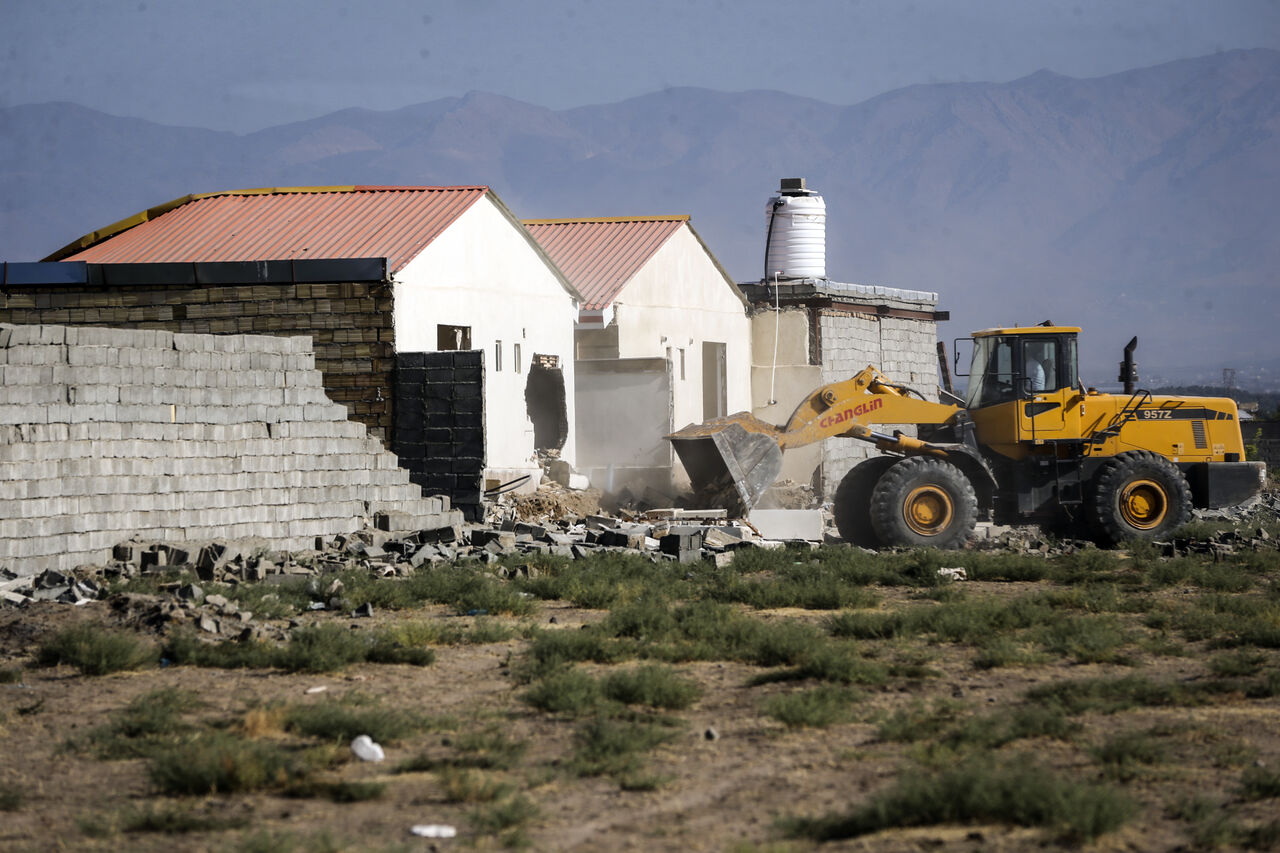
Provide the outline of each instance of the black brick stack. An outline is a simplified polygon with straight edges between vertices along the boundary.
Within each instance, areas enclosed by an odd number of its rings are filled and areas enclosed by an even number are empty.
[[[469,520],[480,520],[484,463],[483,351],[449,351],[424,353],[400,353],[396,354],[395,397],[397,402],[393,435],[393,450],[399,456],[402,466],[410,471],[410,480],[422,487],[425,495],[449,495],[454,507],[462,511]]]

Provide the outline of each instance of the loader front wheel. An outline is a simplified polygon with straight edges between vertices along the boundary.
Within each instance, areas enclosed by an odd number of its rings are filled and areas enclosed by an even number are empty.
[[[882,545],[871,524],[870,507],[873,490],[883,473],[899,460],[890,456],[875,456],[862,461],[845,475],[835,493],[833,504],[833,516],[840,536],[845,542],[865,548],[875,548]]]
[[[973,485],[961,470],[949,462],[929,457],[909,457],[897,461],[879,479],[871,495],[870,521],[876,535],[884,544],[911,547],[955,548],[962,546],[972,533],[975,525],[977,500]]]
[[[1116,545],[1136,539],[1154,539],[1166,535],[1190,520],[1192,500],[1188,483],[1181,470],[1166,458],[1150,451],[1135,451],[1119,455],[1103,467],[1096,478],[1092,498],[1091,509],[1096,539],[1103,545]]]

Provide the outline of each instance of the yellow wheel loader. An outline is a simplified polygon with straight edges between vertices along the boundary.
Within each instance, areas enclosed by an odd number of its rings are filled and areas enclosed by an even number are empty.
[[[841,537],[857,545],[958,547],[970,536],[979,517],[1003,524],[1033,523],[1109,545],[1161,537],[1188,521],[1193,507],[1223,507],[1243,502],[1262,489],[1266,465],[1246,461],[1236,403],[1230,399],[1154,395],[1133,388],[1135,339],[1128,344],[1121,367],[1125,394],[1104,394],[1081,386],[1077,373],[1077,327],[1046,325],[989,329],[973,333],[973,356],[966,396],[953,404],[931,402],[869,366],[850,379],[818,388],[804,399],[784,426],[773,426],[745,412],[685,428],[669,436],[702,504],[746,513],[779,475],[784,450],[838,437],[867,440],[886,454],[865,459],[847,474],[836,491],[833,512]],[[882,424],[916,424],[918,437],[878,432],[871,427]]]

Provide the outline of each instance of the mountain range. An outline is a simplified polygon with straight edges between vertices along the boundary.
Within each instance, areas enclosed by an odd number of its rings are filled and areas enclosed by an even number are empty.
[[[1113,382],[1124,342],[1137,334],[1139,372],[1154,381],[1213,381],[1232,367],[1242,388],[1252,381],[1280,386],[1280,352],[1275,336],[1280,314],[1280,51],[1230,51],[1087,80],[1042,71],[1009,83],[919,84],[845,107],[773,91],[722,92],[678,87],[616,103],[555,111],[480,91],[390,111],[352,109],[242,135],[113,116],[65,102],[0,108],[0,261],[36,260],[85,233],[184,194],[250,187],[353,184],[490,185],[520,218],[691,214],[694,227],[736,280],[762,278],[766,203],[781,177],[804,177],[827,201],[828,275],[835,280],[936,292],[953,319],[939,328],[946,341],[983,327],[1052,321],[1082,326],[1082,378],[1100,387]]]

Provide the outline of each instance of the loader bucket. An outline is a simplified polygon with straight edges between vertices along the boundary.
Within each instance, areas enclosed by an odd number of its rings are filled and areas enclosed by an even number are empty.
[[[689,427],[668,437],[688,474],[695,493],[695,500],[701,508],[726,508],[731,515],[745,515],[780,474],[783,455],[775,439],[769,435],[748,431],[736,423],[713,427]]]

